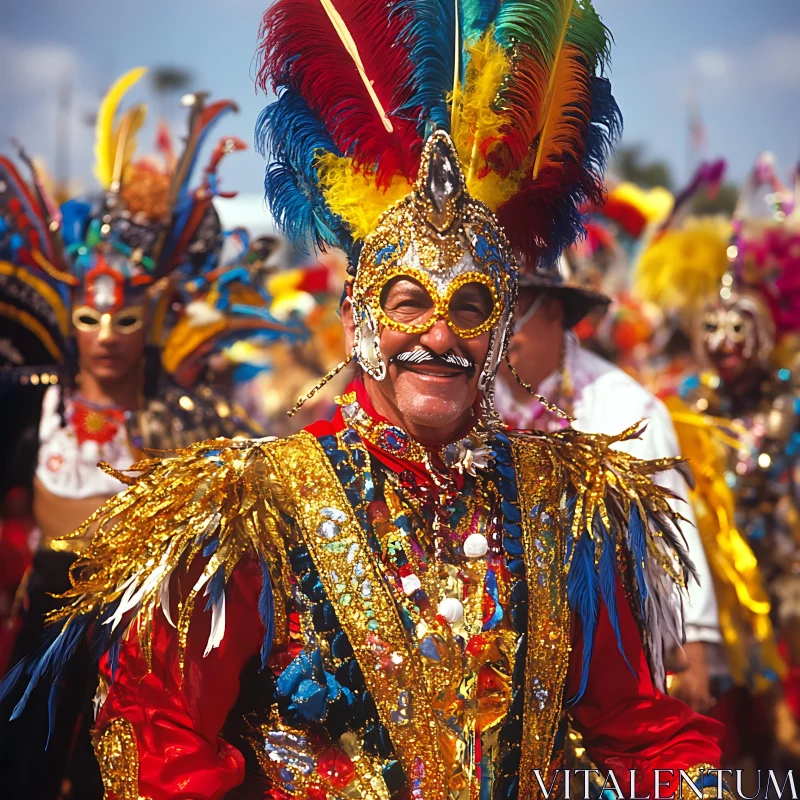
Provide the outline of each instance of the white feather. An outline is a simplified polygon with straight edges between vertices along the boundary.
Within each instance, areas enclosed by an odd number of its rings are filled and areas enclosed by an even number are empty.
[[[171,571],[166,574],[161,583],[159,589],[159,602],[163,613],[168,623],[174,628],[177,628],[171,616],[170,603],[170,583],[172,572]]]
[[[225,600],[225,592],[224,589],[219,598],[212,606],[212,617],[211,628],[207,644],[204,652],[203,657],[207,657],[211,651],[219,646],[224,636],[226,623]]]

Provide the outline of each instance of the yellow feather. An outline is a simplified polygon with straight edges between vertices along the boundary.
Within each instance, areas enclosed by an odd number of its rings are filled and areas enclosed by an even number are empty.
[[[146,105],[140,104],[129,110],[125,113],[115,133],[114,159],[114,165],[112,173],[112,182],[120,182],[130,161],[134,156],[136,149],[136,135],[143,125],[146,118]]]
[[[122,98],[129,89],[133,85],[146,73],[147,69],[141,67],[130,70],[118,79],[104,97],[99,110],[96,127],[95,164],[95,175],[100,184],[105,190],[111,186],[114,166],[115,146],[116,140],[114,128],[114,121],[117,109]]]
[[[468,48],[469,58],[466,69],[464,86],[460,96],[461,107],[456,124],[453,128],[453,137],[470,177],[481,168],[478,162],[480,143],[499,134],[502,119],[493,106],[509,68],[508,58],[502,47],[494,40],[493,29],[489,29],[479,40]]]
[[[622,182],[609,190],[608,194],[609,200],[619,201],[631,205],[636,209],[646,218],[648,225],[656,225],[664,222],[672,211],[674,206],[674,197],[665,187],[655,187],[651,189],[643,189],[630,182]]]
[[[722,276],[728,268],[727,248],[732,234],[731,222],[723,217],[708,217],[688,218],[679,229],[670,230],[654,240],[641,255],[636,267],[635,285],[637,294],[643,299],[690,318],[697,313],[705,302],[715,296]]]
[[[467,186],[471,195],[483,202],[494,211],[515,193],[519,184],[519,176],[503,177],[487,168],[485,148],[490,147],[491,140],[499,140],[504,118],[495,110],[494,102],[510,69],[510,64],[507,53],[494,39],[494,31],[490,27],[480,39],[468,48],[469,55],[461,101],[461,108],[454,131],[454,140],[467,171]]]
[[[363,238],[375,229],[380,216],[385,210],[411,192],[411,185],[403,176],[395,175],[385,190],[377,186],[374,175],[367,174],[356,169],[349,158],[337,156],[331,153],[324,153],[317,158],[316,165],[320,186],[330,209],[339,216],[350,226],[352,234],[355,238]]]

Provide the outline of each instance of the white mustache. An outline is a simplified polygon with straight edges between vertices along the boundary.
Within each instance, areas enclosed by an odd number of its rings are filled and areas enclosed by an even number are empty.
[[[442,355],[435,354],[425,350],[414,350],[402,352],[394,356],[391,360],[396,362],[408,364],[438,363],[448,366],[454,366],[464,370],[475,370],[475,363],[468,358],[452,353],[446,353]]]

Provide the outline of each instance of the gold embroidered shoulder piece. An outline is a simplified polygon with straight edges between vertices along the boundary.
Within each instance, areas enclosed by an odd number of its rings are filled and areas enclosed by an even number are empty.
[[[663,646],[671,640],[683,641],[679,589],[684,588],[689,577],[696,578],[679,525],[684,519],[669,506],[673,494],[653,481],[654,474],[677,468],[691,484],[691,474],[683,459],[673,458],[645,461],[612,447],[616,443],[641,436],[645,426],[640,422],[616,435],[589,434],[570,429],[555,433],[517,432],[511,435],[518,464],[546,462],[550,468],[518,469],[519,494],[533,498],[530,502],[558,507],[562,525],[567,527],[565,567],[570,608],[581,617],[584,640],[583,680],[579,697],[585,687],[597,614],[595,597],[601,596],[616,628],[615,583],[618,574],[638,622],[655,682],[664,687]]]
[[[211,440],[139,462],[124,473],[102,466],[129,487],[107,502],[71,536],[91,536],[91,544],[71,570],[72,587],[63,597],[67,605],[53,613],[50,621],[61,622],[62,636],[71,625],[84,625],[88,619],[101,618],[106,635],[105,650],[135,622],[144,658],[150,660],[152,621],[157,608],[162,608],[169,622],[177,627],[182,664],[192,612],[199,595],[211,605],[212,625],[205,653],[218,646],[224,633],[224,587],[235,567],[246,554],[261,560],[264,576],[260,606],[264,611],[264,627],[280,636],[285,630],[285,602],[273,602],[273,589],[283,594],[286,559],[281,513],[286,509],[286,500],[268,455],[276,440],[270,438],[254,440]],[[199,556],[209,559],[188,595],[181,599],[176,621],[170,611],[170,580],[179,564],[184,566]]]

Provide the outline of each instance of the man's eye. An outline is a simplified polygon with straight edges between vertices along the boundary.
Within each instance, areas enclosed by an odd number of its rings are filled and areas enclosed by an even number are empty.
[[[117,319],[116,324],[121,327],[130,327],[134,325],[139,321],[137,317],[132,315],[128,315]]]
[[[426,305],[423,299],[412,297],[398,299],[392,306],[397,309],[408,308],[418,309],[423,307]]]
[[[99,320],[92,316],[86,315],[81,315],[77,318],[81,324],[88,326],[99,325]]]

